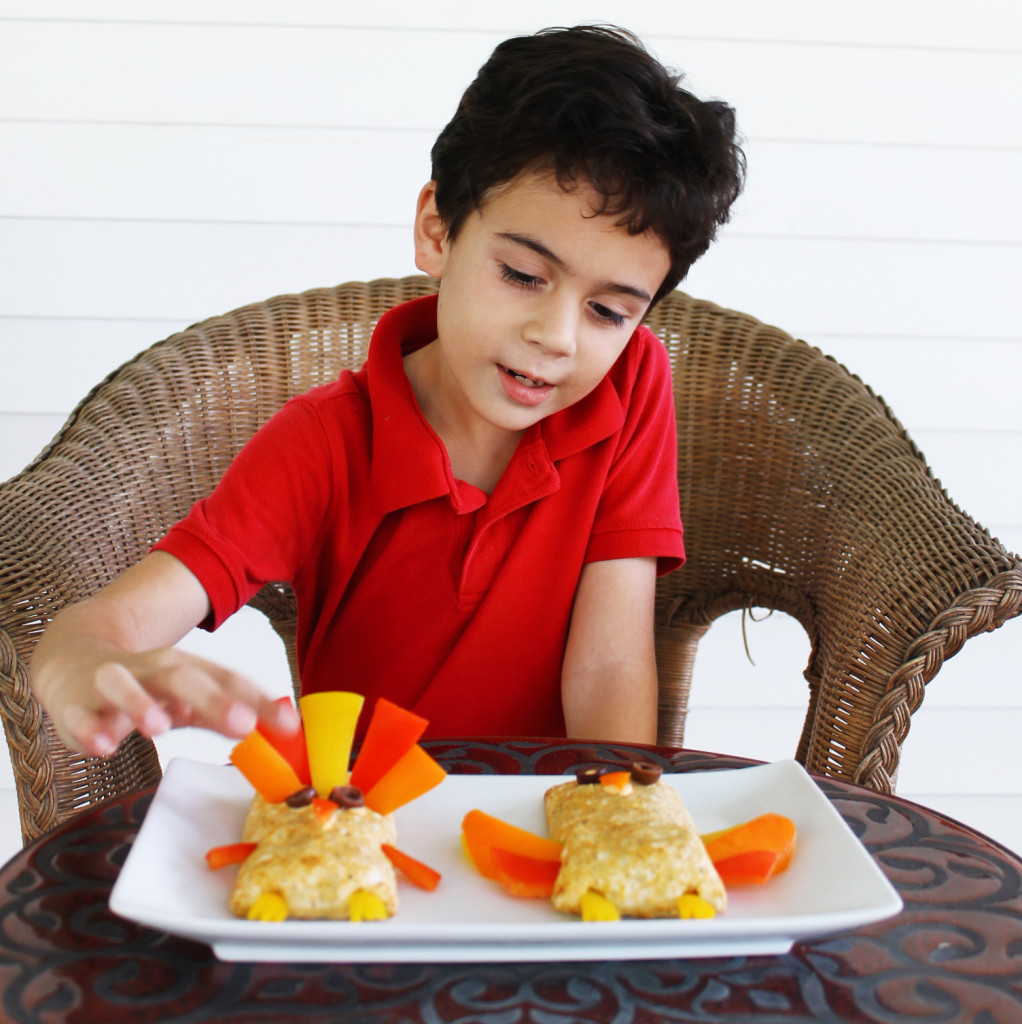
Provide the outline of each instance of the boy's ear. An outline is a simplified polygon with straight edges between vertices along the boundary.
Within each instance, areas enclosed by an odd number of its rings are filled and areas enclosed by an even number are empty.
[[[439,279],[442,275],[446,251],[446,231],[437,209],[435,200],[436,182],[430,181],[421,189],[417,203],[414,227],[415,263],[418,269],[431,276]]]

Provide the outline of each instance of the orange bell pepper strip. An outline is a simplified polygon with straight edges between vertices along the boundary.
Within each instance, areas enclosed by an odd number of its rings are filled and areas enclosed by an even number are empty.
[[[796,838],[796,829],[792,820],[780,814],[766,813],[743,823],[704,838],[704,844],[712,861],[717,862],[732,856],[756,850],[776,851],[789,858]]]
[[[722,881],[726,887],[745,884],[762,884],[782,870],[782,854],[775,851],[754,850],[733,855],[715,863],[715,867]]]
[[[311,805],[312,809],[321,825],[325,826],[339,806],[336,802],[328,798],[317,797],[312,798]]]
[[[260,720],[256,728],[293,768],[303,786],[308,786],[311,781],[304,731],[300,726],[296,732],[288,734],[277,731]],[[284,703],[291,704],[291,698],[283,696],[273,702],[279,705]]]
[[[489,851],[496,875],[496,879],[510,895],[525,898],[550,898],[561,866],[559,861],[545,860],[527,856],[497,847],[491,847]]]
[[[446,777],[447,773],[422,747],[416,744],[410,748],[370,790],[364,793],[365,805],[380,814],[390,813],[435,787]]]
[[[428,725],[427,720],[404,709],[384,698],[378,698],[365,735],[351,772],[350,784],[360,789],[364,793],[369,792],[387,773],[418,741]]]
[[[280,802],[303,788],[303,784],[290,764],[259,731],[253,731],[233,748],[229,755],[230,759],[260,795],[270,803]]]
[[[622,789],[631,782],[631,771],[617,771],[615,772],[607,772],[599,777],[600,785],[610,788]]]
[[[411,882],[418,887],[426,891],[434,891],[441,880],[440,873],[389,844],[382,842],[381,847],[382,851],[396,868]]]
[[[254,842],[237,842],[211,848],[205,853],[205,858],[210,869],[216,870],[225,866],[243,862],[258,845]]]
[[[490,852],[496,848],[526,857],[560,863],[561,844],[501,820],[477,809],[473,809],[466,814],[462,823],[462,833],[464,844],[473,863],[480,874],[491,879],[497,879],[497,871]]]

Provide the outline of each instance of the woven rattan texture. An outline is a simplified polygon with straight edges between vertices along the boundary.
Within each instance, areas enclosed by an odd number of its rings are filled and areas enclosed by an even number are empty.
[[[697,641],[717,615],[739,608],[773,608],[796,616],[812,640],[806,722],[798,755],[812,770],[891,789],[910,716],[922,700],[924,685],[968,637],[1001,624],[1022,609],[1022,564],[951,503],[887,408],[859,380],[811,347],[760,321],[675,292],[654,309],[649,321],[672,353],[679,436],[679,484],[689,564],[659,581],[656,640],[661,683],[660,741],[681,743]],[[26,470],[0,487],[0,707],[14,766],[24,836],[31,839],[90,803],[157,779],[160,769],[152,744],[136,736],[108,761],[74,755],[58,743],[27,686],[27,666],[35,640],[58,609],[95,591],[134,562],[217,481],[243,443],[287,399],[362,363],[375,320],[393,304],[434,289],[434,281],[416,277],[345,285],[275,298],[202,322],[145,350],[96,387],[78,406],[58,436]],[[294,605],[289,586],[268,585],[252,603],[265,612],[286,644],[294,675]]]

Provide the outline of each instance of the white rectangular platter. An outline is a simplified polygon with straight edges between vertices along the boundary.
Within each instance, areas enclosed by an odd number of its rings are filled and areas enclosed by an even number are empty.
[[[566,779],[554,776],[448,776],[440,786],[397,812],[398,847],[440,871],[443,879],[433,894],[399,882],[399,913],[387,921],[362,923],[290,920],[278,923],[243,921],[229,914],[228,899],[236,867],[210,871],[203,856],[209,847],[237,841],[253,791],[234,767],[172,759],[110,897],[111,908],[122,917],[209,944],[222,960],[324,962],[489,962],[651,959],[784,953],[794,941],[848,929],[898,913],[903,904],[877,865],[806,772],[793,760],[745,768],[663,776],[682,795],[702,834],[772,811],[792,817],[799,833],[790,869],[765,885],[731,889],[727,912],[711,920],[623,920],[619,922],[583,922],[555,911],[547,899],[515,899],[471,869],[460,849],[460,824],[465,813],[474,807],[544,835],[542,800],[545,789]]]

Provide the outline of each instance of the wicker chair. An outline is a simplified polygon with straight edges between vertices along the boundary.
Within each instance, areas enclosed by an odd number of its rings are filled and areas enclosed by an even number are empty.
[[[811,770],[891,790],[910,715],[921,703],[924,685],[969,636],[997,626],[1022,609],[1022,564],[951,503],[892,414],[859,380],[816,350],[757,320],[675,292],[655,309],[649,320],[674,360],[679,439],[679,485],[690,562],[660,581],[657,602],[657,650],[661,679],[660,741],[681,745],[696,643],[717,616],[738,608],[775,608],[798,618],[812,641],[807,714],[797,756]],[[0,702],[17,784],[23,834],[29,840],[88,804],[159,779],[160,767],[152,743],[135,735],[108,761],[85,757],[63,748],[27,686],[27,667],[35,640],[58,609],[90,594],[139,559],[219,478],[239,448],[285,400],[362,362],[374,322],[391,305],[436,287],[427,277],[350,284],[280,297],[207,320],[144,351],[92,390],[46,450],[20,474],[0,487]],[[294,674],[295,607],[287,585],[271,585],[253,599],[285,642]]]

